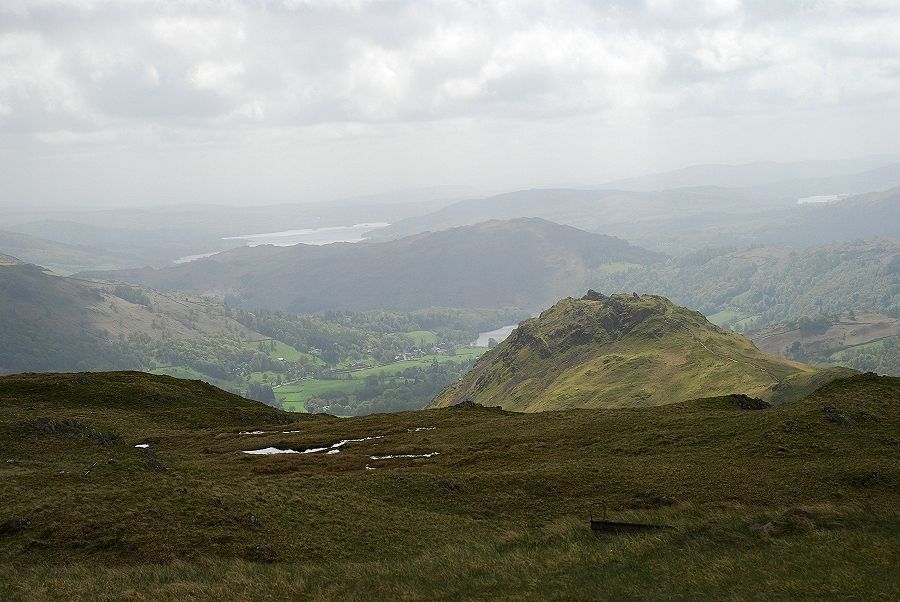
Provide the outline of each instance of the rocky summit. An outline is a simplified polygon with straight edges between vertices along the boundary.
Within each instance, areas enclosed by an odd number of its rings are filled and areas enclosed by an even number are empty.
[[[507,340],[482,357],[463,379],[446,390],[433,401],[433,407],[453,405],[465,400],[516,411],[538,411],[577,408],[597,408],[655,406],[706,396],[742,394],[777,403],[802,397],[820,385],[853,372],[842,368],[822,369],[763,353],[747,338],[713,325],[700,313],[678,306],[662,296],[629,294],[604,295],[592,290],[580,299],[565,298],[537,317],[522,322]]]

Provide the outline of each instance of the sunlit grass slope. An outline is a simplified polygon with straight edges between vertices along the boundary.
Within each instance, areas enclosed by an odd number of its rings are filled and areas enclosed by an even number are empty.
[[[432,404],[436,406],[452,405],[468,399],[486,405],[521,411],[537,411],[580,408],[656,406],[705,396],[741,393],[777,402],[799,398],[832,379],[853,373],[845,369],[824,370],[760,352],[746,337],[714,326],[702,314],[677,306],[661,296],[619,294],[608,297],[593,292],[582,299],[565,298],[537,317],[522,322],[507,340],[483,356],[461,382],[447,389]]]

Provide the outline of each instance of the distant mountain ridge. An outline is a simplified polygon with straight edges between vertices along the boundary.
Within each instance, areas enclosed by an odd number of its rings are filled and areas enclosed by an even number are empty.
[[[594,270],[607,263],[641,265],[661,261],[665,256],[633,246],[618,238],[586,232],[533,217],[507,221],[494,221],[432,233],[428,232],[389,242],[282,247],[264,246],[238,249],[172,268],[85,273],[90,277],[120,280],[168,291],[177,290],[225,297],[228,302],[250,308],[260,307],[304,313],[331,310],[506,307],[541,308],[563,296],[585,288]]]
[[[775,403],[801,398],[832,379],[854,373],[846,368],[821,369],[766,354],[741,335],[715,327],[702,314],[677,306],[661,296],[618,294],[607,296],[591,291],[581,299],[565,298],[535,318],[523,321],[507,340],[480,358],[462,380],[442,393],[431,404],[435,408],[467,401],[518,411],[539,411],[584,408],[636,407],[662,405],[707,396],[745,394]]]
[[[858,160],[817,160],[790,162],[762,161],[739,164],[699,164],[669,171],[649,174],[607,182],[602,187],[636,191],[652,191],[686,187],[713,186],[741,188],[774,187],[790,182],[809,183],[819,179],[845,179],[849,182],[856,182],[864,187],[844,192],[862,192],[880,187],[884,182],[884,177],[889,175],[888,186],[899,184],[898,173],[900,163],[887,159],[862,159]]]
[[[593,232],[601,232],[622,238],[642,247],[671,254],[697,251],[705,247],[739,244],[743,246],[766,244],[801,247],[828,242],[887,236],[900,236],[900,167],[900,163],[886,165],[868,172],[781,181],[754,186],[727,186],[708,184],[647,190],[603,189],[537,189],[516,191],[482,198],[466,199],[424,215],[410,217],[369,233],[372,240],[392,239],[427,230],[433,231],[495,219],[515,219],[521,217],[538,217]],[[837,203],[798,205],[798,199],[809,196],[853,194]],[[711,178],[714,183],[723,178]]]

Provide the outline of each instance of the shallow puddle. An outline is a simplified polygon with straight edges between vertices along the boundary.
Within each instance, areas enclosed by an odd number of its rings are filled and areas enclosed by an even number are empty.
[[[272,447],[262,448],[264,449],[250,450],[246,450],[242,452],[246,454],[259,455],[289,454],[302,453],[295,450],[289,449],[283,449]]]
[[[439,452],[429,452],[431,453],[419,454],[400,454],[394,455],[374,456],[370,456],[370,460],[382,460],[400,458],[430,458],[439,455]]]
[[[302,450],[282,449],[271,447],[258,450],[244,450],[243,453],[259,455],[267,455],[281,453],[288,453],[311,454],[323,452],[327,455],[332,455],[340,453],[340,449],[348,443],[359,442],[383,438],[384,434],[379,436],[373,436],[355,439],[345,439],[326,447],[322,447],[310,448]]]

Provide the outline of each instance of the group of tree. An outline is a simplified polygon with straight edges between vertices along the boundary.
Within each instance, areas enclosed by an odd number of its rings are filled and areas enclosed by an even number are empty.
[[[306,401],[307,411],[311,413],[327,413],[340,416],[363,415],[374,413],[404,411],[421,409],[442,390],[459,379],[473,365],[474,359],[457,362],[451,361],[439,363],[435,361],[428,367],[411,367],[398,374],[389,375],[384,373],[372,374],[365,377],[362,387],[351,394],[339,392],[322,394],[318,397]]]
[[[665,295],[678,304],[710,314],[729,309],[751,317],[752,328],[799,319],[804,316],[830,315],[862,310],[879,312],[894,317],[900,316],[900,271],[897,258],[900,253],[900,243],[891,239],[874,239],[809,248],[802,251],[790,251],[782,248],[712,249],[649,266],[638,266],[596,275],[594,289],[605,291],[635,291]]]

